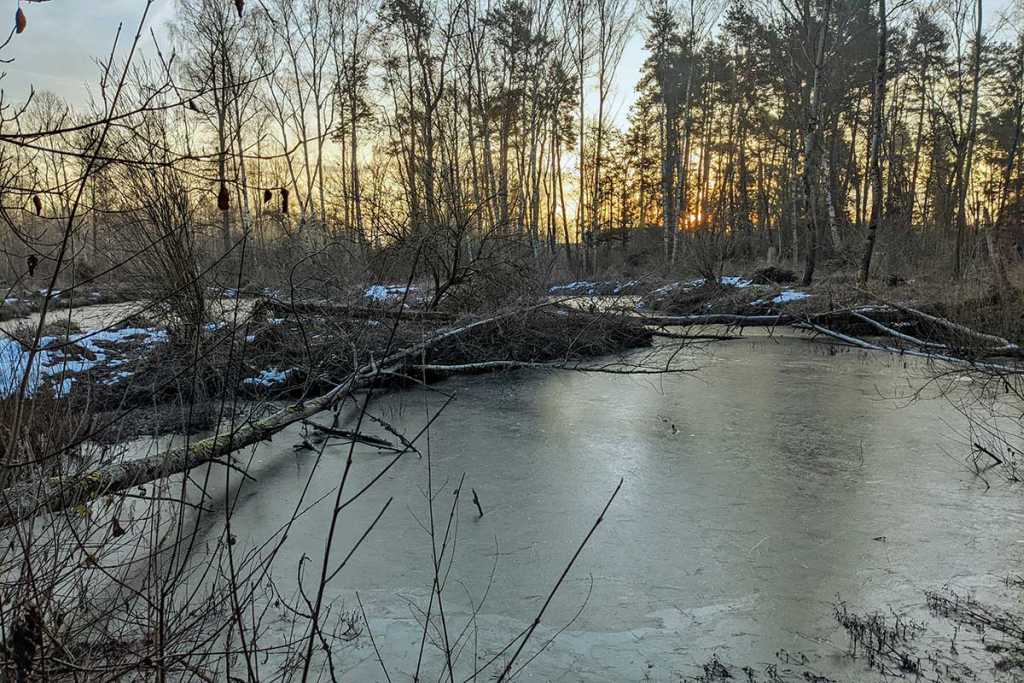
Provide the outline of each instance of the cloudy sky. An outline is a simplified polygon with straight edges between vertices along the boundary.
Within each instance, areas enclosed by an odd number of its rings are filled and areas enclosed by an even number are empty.
[[[85,102],[87,95],[86,84],[95,87],[100,73],[96,61],[108,57],[119,24],[123,22],[122,41],[127,43],[137,30],[145,0],[52,0],[43,4],[25,3],[21,5],[27,17],[27,28],[23,34],[15,36],[3,53],[3,58],[15,60],[2,69],[7,73],[1,84],[8,101],[24,100],[32,85],[38,90],[49,90],[75,104]],[[176,0],[156,0],[151,11],[149,24],[153,26],[163,25],[173,16]],[[7,6],[12,24],[17,6],[16,0],[0,0],[0,8]]]
[[[120,22],[124,25],[122,42],[127,43],[137,27],[145,1],[141,0],[52,0],[41,4],[27,3],[22,5],[28,19],[27,31],[16,37],[4,52],[3,58],[14,58],[13,62],[5,66],[6,76],[0,83],[8,102],[23,100],[32,85],[38,90],[49,90],[76,105],[86,101],[88,87],[95,88],[99,72],[96,60],[106,58]],[[613,115],[623,123],[644,58],[642,35],[638,32],[630,42],[620,68]],[[148,24],[155,28],[161,27],[174,17],[176,0],[155,0]],[[990,23],[1013,2],[1022,0],[985,0],[985,11]],[[17,5],[16,0],[0,0],[0,7],[7,6],[12,23]]]

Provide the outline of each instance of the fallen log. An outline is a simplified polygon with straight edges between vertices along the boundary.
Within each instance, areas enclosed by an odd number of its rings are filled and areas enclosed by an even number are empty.
[[[867,322],[860,314],[862,309],[850,308],[832,310],[806,315],[784,314],[725,314],[721,313],[666,316],[643,315],[639,316],[646,324],[667,327],[675,326],[680,327],[706,325],[714,325],[734,327],[773,327],[791,325],[809,320],[818,323],[830,326],[839,325],[845,327]]]
[[[651,333],[657,337],[683,340],[684,341],[730,341],[743,338],[735,335],[696,333],[698,334],[675,333],[662,330],[656,330]]]
[[[323,395],[291,405],[263,419],[241,426],[232,433],[217,435],[165,453],[130,461],[103,466],[72,477],[57,476],[31,480],[0,490],[0,529],[44,513],[54,513],[86,504],[100,497],[118,493],[225,458],[235,451],[268,440],[275,434],[290,426],[331,408],[352,392],[371,384],[382,374],[397,373],[432,346],[521,313],[517,310],[497,315],[436,334],[420,342],[361,368]],[[548,304],[540,304],[527,310],[540,308]]]
[[[339,429],[319,424],[312,420],[304,420],[303,423],[318,433],[328,436],[342,438],[361,443],[381,449],[396,451],[402,450],[394,444],[386,440],[368,435],[362,434],[349,430]]]
[[[830,337],[849,345],[869,350],[899,352],[899,350],[877,345],[858,338],[849,336],[832,330],[810,322],[802,322],[794,325],[797,328],[811,330]]]
[[[995,347],[987,347],[980,350],[982,354],[987,356],[1024,357],[1024,348],[1000,336],[978,331],[959,323],[896,303],[883,302],[890,306],[925,321],[947,329],[956,333],[995,345]]]
[[[995,363],[978,362],[971,359],[941,354],[931,351],[908,349],[902,349],[874,344],[865,340],[840,333],[810,322],[802,322],[792,325],[797,328],[813,331],[832,338],[851,346],[867,350],[884,352],[899,355],[909,356],[961,366],[966,365],[973,369],[993,372],[1003,375],[1019,375],[1024,374],[1024,369],[1017,367]]]
[[[416,321],[446,323],[454,322],[457,318],[447,312],[392,308],[341,304],[327,300],[319,301],[302,300],[293,302],[284,300],[264,298],[259,300],[252,311],[254,315],[264,314],[281,315],[294,314],[298,315],[329,316],[362,320],[401,319],[409,321]]]
[[[716,325],[732,327],[788,327],[813,331],[833,338],[850,345],[870,350],[917,356],[958,364],[969,363],[980,369],[1019,372],[1017,369],[997,364],[975,362],[971,359],[935,353],[940,350],[949,350],[948,346],[927,341],[902,333],[863,314],[861,309],[842,309],[806,316],[799,316],[788,314],[762,315],[710,314],[675,316],[637,316],[648,326],[670,327],[674,326],[683,327],[703,325]],[[1000,346],[980,349],[976,357],[1024,357],[1024,349],[1003,338],[974,331],[962,325],[896,304],[885,303],[894,309],[987,341],[1000,343]],[[886,334],[915,344],[925,350],[917,351],[873,344],[857,337],[843,334],[827,327],[843,316],[848,316]]]
[[[944,349],[949,349],[946,345],[940,343],[925,341],[898,331],[856,311],[851,311],[852,315],[868,324],[872,327],[887,335],[915,345],[923,348]]]
[[[638,316],[645,324],[665,327],[674,326],[721,325],[736,327],[770,327],[784,325],[801,320],[797,316],[782,314],[759,315],[717,314],[703,314],[701,315],[666,316]]]
[[[420,364],[412,365],[409,369],[420,372],[443,375],[483,373],[504,369],[540,368],[547,368],[558,367],[549,363],[525,361],[503,360],[499,361],[485,361],[473,363],[443,364]]]
[[[560,364],[552,362],[508,361],[484,361],[486,362],[447,365],[435,364],[423,364],[411,365],[408,369],[430,374],[444,376],[460,374],[473,374],[490,372],[501,369],[518,369],[527,368],[570,371],[584,373],[641,375],[656,374],[660,375],[693,372],[691,368],[646,368],[633,366],[621,367],[612,364],[601,366],[591,366],[575,364]]]

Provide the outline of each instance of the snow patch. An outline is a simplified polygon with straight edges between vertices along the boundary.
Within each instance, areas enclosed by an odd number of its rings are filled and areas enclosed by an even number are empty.
[[[6,397],[17,393],[24,376],[28,372],[27,393],[32,395],[45,379],[55,380],[54,391],[57,397],[68,395],[76,379],[65,375],[88,372],[97,366],[107,362],[113,350],[98,343],[118,344],[130,341],[138,341],[146,346],[166,342],[169,334],[164,330],[130,327],[117,330],[104,330],[71,335],[66,342],[61,338],[51,336],[40,339],[40,349],[35,355],[29,368],[29,351],[18,342],[10,339],[0,339],[0,396]],[[68,358],[68,352],[73,347],[86,351],[90,357],[78,358]],[[109,366],[123,365],[126,361],[121,358],[109,359]]]
[[[705,278],[701,277],[686,281],[674,282],[659,288],[651,292],[651,296],[658,298],[669,294],[681,288],[687,290],[701,287],[705,285],[707,281]],[[753,281],[741,276],[721,276],[718,281],[721,285],[744,289],[754,286]]]
[[[640,280],[631,280],[626,282],[612,281],[576,281],[561,285],[556,285],[549,288],[548,293],[552,295],[558,295],[575,294],[592,296],[611,295],[618,295],[641,284]]]
[[[250,386],[255,386],[270,387],[285,382],[294,371],[293,369],[281,370],[276,367],[272,367],[264,370],[258,375],[254,377],[244,379],[243,383]]]
[[[586,281],[575,281],[562,285],[552,286],[549,290],[549,294],[557,294],[573,292],[588,292],[594,289],[597,285],[597,283]]]
[[[750,288],[754,283],[749,279],[738,276],[723,276],[719,279],[721,284],[738,288]]]
[[[808,299],[811,295],[807,293],[793,290],[785,290],[768,301],[772,304],[779,305]],[[764,305],[769,302],[763,299],[752,302],[752,305]]]
[[[411,295],[419,290],[415,287],[407,287],[403,285],[383,285],[377,284],[367,288],[364,293],[365,297],[376,301],[383,302],[400,299],[407,294]]]
[[[119,371],[103,382],[104,384],[108,385],[112,385],[117,384],[134,376],[134,373],[129,371]]]

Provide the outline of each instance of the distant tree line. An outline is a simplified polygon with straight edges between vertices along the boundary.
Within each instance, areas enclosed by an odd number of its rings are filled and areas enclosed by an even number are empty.
[[[715,258],[790,259],[810,283],[820,260],[838,258],[868,278],[878,270],[876,242],[898,233],[928,244],[954,277],[980,256],[1002,284],[1020,252],[1022,125],[1024,121],[1024,27],[1019,7],[987,15],[983,0],[691,0],[637,4],[628,0],[502,0],[496,4],[431,0],[269,0],[239,4],[225,0],[180,0],[169,41],[132,65],[132,106],[150,105],[105,136],[111,166],[90,175],[78,244],[87,253],[102,251],[96,239],[105,224],[147,202],[137,176],[158,169],[182,187],[189,214],[219,234],[223,252],[245,234],[269,243],[280,236],[344,237],[365,250],[407,241],[433,244],[452,270],[455,259],[473,260],[485,243],[515,243],[530,255],[562,257],[580,272],[600,268],[599,255],[618,248],[629,254],[634,236],[645,235],[649,259],[675,264],[685,244],[716,244]],[[43,200],[39,212],[24,198],[22,229],[30,232],[37,217],[59,215],[74,184],[74,166],[96,141],[72,129],[39,146],[22,146],[5,158],[12,185]],[[639,33],[648,53],[626,127],[611,114],[623,53]],[[88,112],[76,113],[55,97],[37,93],[25,110],[37,129],[60,129]]]

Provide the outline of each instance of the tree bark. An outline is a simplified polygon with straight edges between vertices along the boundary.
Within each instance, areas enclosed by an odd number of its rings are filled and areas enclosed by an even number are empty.
[[[879,30],[875,84],[872,105],[872,136],[871,153],[872,203],[871,215],[867,232],[865,245],[860,267],[859,280],[862,285],[868,281],[879,227],[883,219],[883,186],[881,152],[884,133],[884,114],[887,72],[887,45],[888,37],[886,0],[878,0]]]
[[[818,138],[820,125],[821,89],[821,82],[828,28],[831,16],[832,0],[826,0],[819,32],[815,57],[807,128],[804,143],[803,189],[808,228],[808,241],[802,282],[803,286],[809,286],[812,281],[816,265],[818,233],[816,190],[817,180],[816,166]],[[810,35],[811,17],[807,16],[808,27],[807,36],[809,43]]]
[[[958,185],[956,229],[954,259],[954,277],[959,278],[962,273],[963,245],[964,233],[966,229],[966,206],[968,191],[971,181],[975,143],[977,135],[977,126],[981,72],[983,0],[977,0],[976,9],[976,23],[972,59],[972,88],[970,109],[966,135],[966,148]]]

